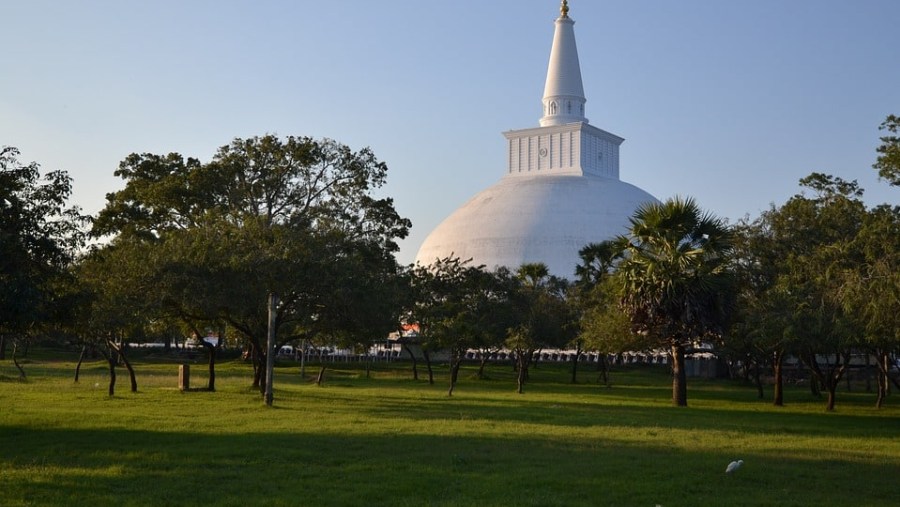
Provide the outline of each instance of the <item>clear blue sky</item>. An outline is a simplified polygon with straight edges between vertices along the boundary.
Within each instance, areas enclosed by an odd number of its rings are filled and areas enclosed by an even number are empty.
[[[272,133],[332,138],[356,148],[370,146],[390,168],[385,194],[394,196],[398,210],[414,222],[411,238],[402,243],[401,262],[411,262],[423,238],[450,212],[501,177],[505,166],[505,130],[536,127],[558,0],[329,0],[255,1],[203,0],[0,0],[0,144],[19,147],[22,161],[38,161],[45,170],[64,169],[74,177],[74,201],[92,214],[102,208],[105,194],[123,186],[112,172],[129,152],[180,153],[205,160],[233,138]],[[678,194],[694,196],[703,207],[731,221],[781,203],[800,190],[796,181],[814,170],[860,181],[869,203],[900,202],[900,190],[878,181],[873,169],[879,124],[888,113],[900,114],[900,1],[894,0],[570,0],[588,104],[585,112],[592,124],[626,138],[621,150],[621,177],[662,199]]]

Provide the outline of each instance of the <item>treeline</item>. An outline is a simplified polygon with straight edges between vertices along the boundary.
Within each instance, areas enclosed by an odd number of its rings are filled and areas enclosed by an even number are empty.
[[[72,180],[60,170],[41,177],[36,163],[22,164],[14,147],[0,151],[0,359],[10,352],[15,365],[19,348],[36,339],[76,344],[104,355],[110,364],[110,394],[114,394],[116,365],[128,363],[124,345],[129,341],[164,341],[193,336],[208,350],[213,391],[216,350],[226,341],[240,343],[253,367],[253,384],[265,393],[269,355],[283,345],[302,342],[365,349],[408,323],[415,323],[431,380],[431,352],[449,351],[452,395],[462,358],[468,349],[513,351],[520,393],[526,384],[532,359],[541,348],[564,347],[608,353],[665,348],[673,366],[673,404],[687,405],[684,357],[701,344],[713,344],[718,354],[758,371],[771,368],[776,379],[775,402],[781,404],[784,358],[799,357],[828,394],[828,409],[834,408],[834,389],[848,368],[851,354],[866,353],[878,359],[878,405],[890,391],[890,371],[900,346],[900,209],[892,205],[865,207],[858,184],[815,172],[801,182],[805,191],[756,218],[731,226],[700,208],[691,198],[676,198],[637,209],[626,235],[583,248],[572,281],[553,277],[541,263],[491,271],[457,258],[436,259],[432,266],[401,266],[396,262],[397,240],[406,237],[411,222],[397,213],[391,199],[372,195],[386,181],[387,167],[368,149],[355,151],[330,139],[265,136],[231,141],[207,163],[177,154],[131,154],[114,173],[124,180],[124,189],[108,194],[106,206],[93,218],[68,205]],[[874,168],[892,185],[900,184],[900,139],[885,135]],[[896,135],[899,119],[890,115],[880,128]],[[214,344],[201,339],[211,333],[219,338]]]

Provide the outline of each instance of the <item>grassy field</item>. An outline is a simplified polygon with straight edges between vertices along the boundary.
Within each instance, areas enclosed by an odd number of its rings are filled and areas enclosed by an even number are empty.
[[[276,370],[275,407],[267,409],[249,385],[249,366],[235,362],[220,365],[216,392],[179,392],[175,363],[137,360],[139,393],[130,393],[123,368],[116,397],[106,396],[106,369],[100,361],[84,365],[80,383],[71,381],[75,364],[35,354],[25,365],[29,380],[22,382],[10,361],[0,362],[0,506],[51,505],[268,505],[504,506],[655,505],[900,505],[900,395],[895,393],[881,410],[873,409],[874,395],[859,391],[839,393],[836,413],[824,413],[824,400],[813,398],[807,389],[789,389],[783,409],[756,398],[755,390],[738,382],[689,380],[689,408],[671,408],[669,379],[666,369],[626,369],[614,371],[610,389],[591,382],[597,374],[585,371],[582,384],[570,385],[566,368],[545,365],[535,371],[524,395],[517,395],[509,366],[494,366],[486,380],[477,380],[465,369],[453,398],[446,397],[445,368],[438,371],[438,385],[412,380],[408,364],[377,365],[369,379],[357,366],[334,365],[321,388],[302,378],[296,365],[283,365]],[[730,477],[723,472],[728,461],[743,458],[745,466]],[[203,385],[203,365],[195,365],[192,383]]]

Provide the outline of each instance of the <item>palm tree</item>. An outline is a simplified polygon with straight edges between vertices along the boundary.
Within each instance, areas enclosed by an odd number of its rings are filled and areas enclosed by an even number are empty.
[[[631,220],[628,235],[620,239],[624,247],[623,258],[617,268],[623,285],[622,307],[631,321],[633,331],[646,336],[653,343],[668,348],[673,362],[673,405],[687,406],[686,376],[684,362],[686,349],[706,338],[721,334],[728,314],[731,289],[730,277],[726,269],[728,257],[732,249],[732,232],[722,220],[702,211],[693,199],[676,197],[663,203],[648,203],[638,208]]]
[[[619,241],[613,240],[608,240],[597,243],[592,243],[585,246],[579,251],[579,255],[582,261],[581,264],[577,265],[575,271],[576,278],[580,284],[591,286],[596,285],[602,281],[605,277],[613,271],[616,263],[619,259],[623,249],[623,245]]]

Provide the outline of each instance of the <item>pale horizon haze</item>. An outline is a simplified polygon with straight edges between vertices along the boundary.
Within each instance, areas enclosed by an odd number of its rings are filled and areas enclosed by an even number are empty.
[[[0,145],[20,148],[20,162],[37,161],[44,171],[63,169],[74,178],[73,202],[93,215],[105,205],[105,194],[124,187],[112,173],[130,152],[179,153],[206,161],[233,138],[267,134],[328,137],[357,149],[369,146],[389,168],[388,183],[377,195],[393,197],[398,211],[414,223],[409,238],[401,242],[400,263],[411,263],[426,234],[461,204],[502,177],[507,160],[503,131],[537,126],[558,0],[431,1],[427,0],[189,0],[28,0],[0,0],[2,67],[0,71]],[[815,170],[856,181],[866,190],[866,203],[900,203],[900,189],[878,180],[873,165],[881,133],[877,127],[888,114],[900,114],[900,0],[733,0],[570,0],[570,15],[574,21],[590,124],[626,138],[621,148],[621,178],[662,199],[678,195],[695,197],[701,207],[732,222],[779,204],[800,191],[797,180]]]

